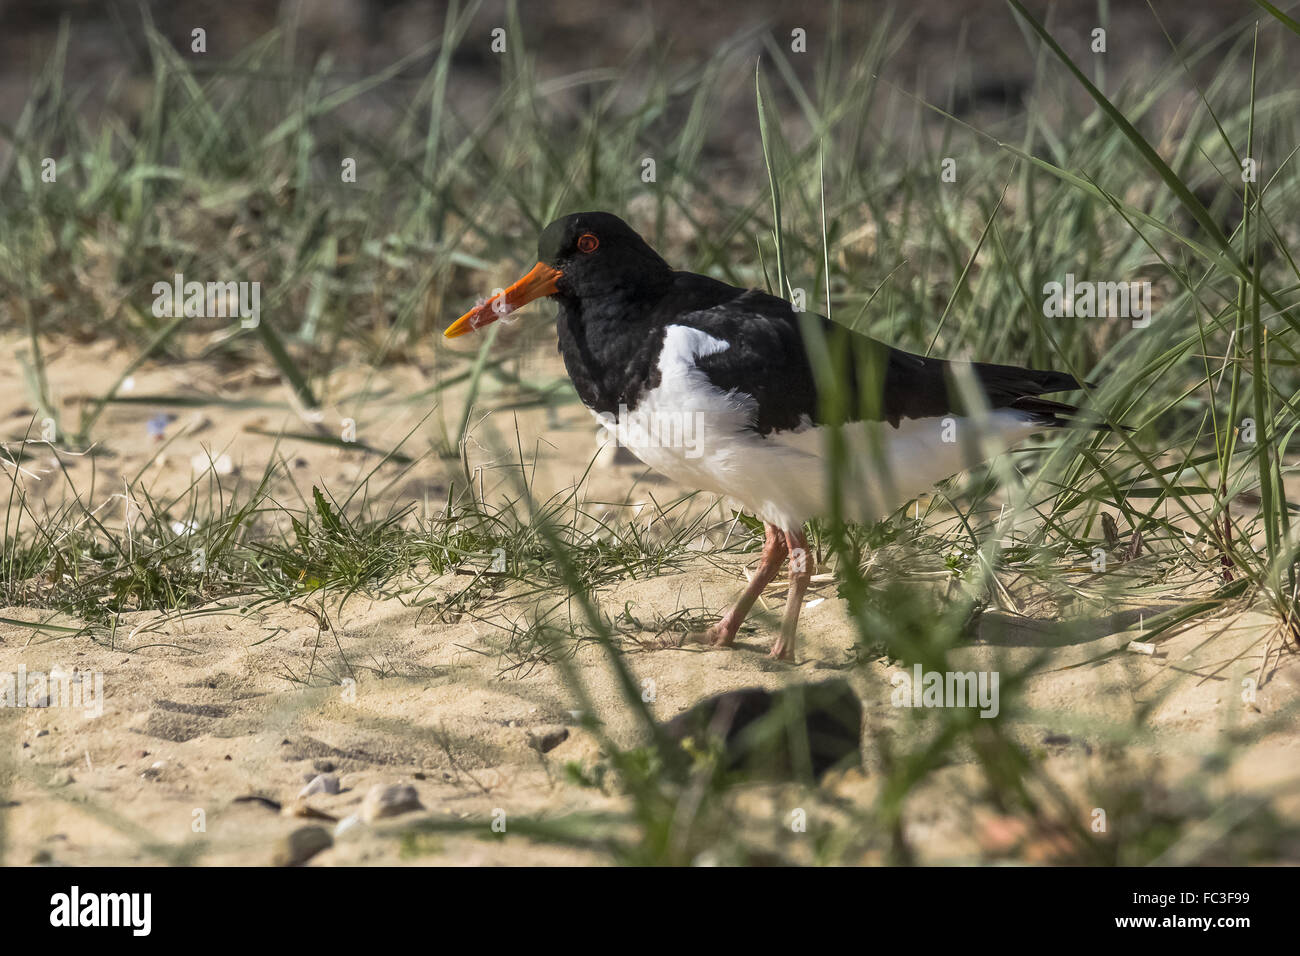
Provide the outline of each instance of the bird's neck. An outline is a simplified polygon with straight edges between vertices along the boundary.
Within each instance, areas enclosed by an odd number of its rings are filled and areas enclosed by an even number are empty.
[[[655,373],[655,353],[651,345],[660,338],[655,335],[654,303],[639,297],[633,300],[625,296],[612,295],[593,299],[561,299],[557,328],[560,351],[573,384],[584,404],[593,411],[618,415],[621,406],[633,409]]]

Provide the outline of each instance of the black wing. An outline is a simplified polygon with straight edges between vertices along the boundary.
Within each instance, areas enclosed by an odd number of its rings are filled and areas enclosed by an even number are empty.
[[[897,426],[902,419],[928,418],[964,412],[953,370],[959,363],[911,354],[864,336],[819,316],[809,316],[821,329],[836,379],[845,383],[842,409],[829,409],[821,401],[797,315],[787,301],[751,289],[710,308],[688,314],[677,320],[730,343],[728,349],[697,359],[698,366],[716,387],[754,395],[758,408],[757,430],[762,434],[835,421],[879,420]],[[984,363],[967,363],[990,408],[1014,408],[1030,414],[1044,426],[1063,426],[1077,407],[1040,398],[1041,394],[1080,389],[1081,385],[1071,374]]]

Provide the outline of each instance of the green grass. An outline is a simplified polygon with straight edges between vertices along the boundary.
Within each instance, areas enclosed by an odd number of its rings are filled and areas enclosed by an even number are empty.
[[[524,42],[501,58],[499,93],[482,114],[462,115],[447,80],[477,7],[453,5],[439,38],[372,77],[337,79],[323,66],[282,83],[277,71],[293,36],[273,32],[228,63],[201,69],[146,24],[152,91],[140,116],[87,120],[65,81],[66,44],[58,45],[16,125],[0,129],[14,151],[0,182],[0,327],[23,336],[22,367],[34,418],[24,434],[5,435],[6,513],[0,579],[4,603],[50,610],[50,623],[111,643],[121,613],[366,595],[394,595],[449,623],[471,614],[498,630],[485,644],[507,677],[560,667],[579,702],[589,699],[574,650],[599,644],[651,746],[630,751],[601,736],[605,763],[571,771],[582,785],[617,788],[631,797],[629,816],[525,822],[515,833],[595,848],[627,863],[751,862],[785,852],[771,828],[738,826],[733,794],[706,759],[688,766],[668,756],[621,654],[700,624],[702,607],[651,620],[608,600],[617,584],[691,567],[701,533],[729,531],[718,563],[747,561],[759,538],[755,523],[673,500],[633,517],[616,501],[598,514],[577,489],[536,501],[521,440],[501,440],[500,495],[484,501],[464,450],[476,409],[560,408],[577,400],[563,379],[537,379],[524,357],[551,344],[544,323],[506,344],[492,332],[475,355],[428,348],[440,329],[503,274],[531,262],[536,232],[558,213],[584,207],[623,212],[677,266],[794,295],[845,325],[917,351],[1060,368],[1097,383],[1084,405],[1114,432],[1068,431],[1006,457],[872,528],[817,521],[809,540],[835,574],[857,629],[848,668],[883,659],[942,671],[984,608],[1104,608],[1116,600],[1180,607],[1148,616],[1133,636],[1153,642],[1187,623],[1258,606],[1270,612],[1285,643],[1297,642],[1297,543],[1285,482],[1294,481],[1300,276],[1295,257],[1300,186],[1294,23],[1261,4],[1267,60],[1252,28],[1170,55],[1139,83],[1115,84],[1101,67],[1075,63],[1045,26],[1012,0],[1006,22],[1035,66],[1030,109],[984,129],[879,78],[909,26],[889,18],[860,43],[832,30],[809,83],[770,35],[757,73],[737,35],[698,65],[664,63],[651,37],[627,57],[628,69],[540,79]],[[1105,756],[1113,772],[1094,782],[1098,804],[1120,808],[1126,825],[1103,841],[1016,731],[1020,690],[1043,660],[1004,675],[1004,716],[991,722],[935,711],[912,740],[876,740],[884,776],[873,805],[858,807],[813,791],[825,809],[813,861],[914,860],[904,824],[910,799],[955,761],[976,764],[988,804],[1062,843],[1061,858],[1080,863],[1253,862],[1295,836],[1294,825],[1221,798],[1223,754],[1211,755],[1179,799],[1162,805],[1120,745]],[[368,448],[375,467],[350,489],[315,488],[287,501],[288,465],[276,456],[255,480],[198,477],[182,494],[158,501],[140,472],[122,490],[80,486],[61,464],[62,492],[35,494],[21,471],[39,455],[84,453],[89,470],[115,438],[104,412],[132,403],[166,408],[238,406],[216,395],[126,395],[121,382],[147,363],[188,357],[228,368],[259,360],[276,368],[287,393],[271,410],[337,409],[358,419],[408,407],[431,413],[395,447]],[[263,281],[263,323],[153,317],[150,286],[173,273]],[[1041,289],[1069,272],[1082,279],[1151,281],[1156,316],[1141,330],[1125,319],[1046,319]],[[60,344],[110,338],[136,356],[117,382],[70,417],[49,386],[45,355]],[[706,146],[716,100],[740,77],[753,77],[759,150],[731,175],[713,168]],[[397,397],[371,386],[380,369],[427,357],[435,384]],[[439,503],[394,503],[389,489],[417,469],[446,478],[448,493]],[[390,128],[376,130],[349,108],[377,95],[393,110]],[[816,342],[826,402],[842,404],[830,346]],[[369,370],[363,389],[338,394],[334,373],[351,364]],[[306,414],[300,438],[344,447]],[[586,107],[561,113],[549,96],[581,89]],[[1190,86],[1196,93],[1169,125],[1162,104]],[[1115,739],[1144,739],[1140,721],[1104,728]],[[39,179],[43,156],[59,157],[57,190]],[[341,157],[356,156],[359,182],[339,182]],[[636,160],[655,157],[659,182],[643,184]],[[53,449],[34,440],[45,418],[58,426]],[[1259,155],[1260,179],[1242,183],[1242,159]],[[945,601],[909,585],[939,577]],[[431,597],[428,582],[449,574],[458,584]],[[944,157],[957,159],[957,182],[939,179]]]

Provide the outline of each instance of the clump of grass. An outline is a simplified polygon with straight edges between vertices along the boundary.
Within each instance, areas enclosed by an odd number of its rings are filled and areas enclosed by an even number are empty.
[[[23,479],[33,462],[26,441],[3,451],[10,479],[6,494],[4,551],[0,579],[6,603],[58,610],[100,627],[109,626],[122,611],[167,610],[193,606],[250,588],[247,540],[258,533],[276,467],[269,467],[254,485],[223,489],[213,471],[196,477],[182,493],[161,501],[139,484],[127,483],[123,490],[97,501],[94,473],[86,490],[78,489],[59,454],[52,457],[63,485],[63,499],[51,505],[49,495],[34,500]],[[87,458],[94,469],[94,455]]]

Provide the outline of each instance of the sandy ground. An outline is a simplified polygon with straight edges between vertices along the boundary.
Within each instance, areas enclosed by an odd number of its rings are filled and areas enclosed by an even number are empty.
[[[609,862],[596,850],[561,848],[509,835],[513,818],[560,820],[576,812],[626,809],[625,796],[571,783],[565,765],[599,765],[601,744],[576,716],[579,706],[560,669],[549,664],[503,673],[503,625],[527,616],[536,598],[512,600],[508,591],[484,613],[448,623],[409,598],[317,595],[270,607],[232,599],[178,612],[124,613],[114,634],[93,638],[0,623],[0,673],[64,670],[103,680],[103,713],[91,719],[75,708],[0,708],[0,802],[7,863],[269,863],[292,830],[319,825],[334,839],[311,863],[564,864]],[[1159,772],[1172,790],[1231,733],[1240,738],[1223,785],[1273,796],[1273,810],[1300,820],[1300,743],[1294,731],[1300,667],[1264,615],[1250,612],[1203,621],[1163,640],[1160,655],[1110,654],[1132,638],[1120,632],[1143,607],[1081,604],[1070,610],[1090,622],[1081,641],[1050,616],[988,611],[972,644],[954,654],[959,667],[1009,669],[1047,650],[1049,665],[1032,680],[1012,730],[1081,801],[1114,771],[1113,740],[1139,774]],[[779,584],[765,598],[769,611],[732,651],[628,648],[625,658],[662,720],[719,691],[849,676],[864,703],[868,736],[861,768],[835,774],[818,793],[768,783],[739,789],[730,799],[795,858],[816,859],[810,839],[784,825],[793,805],[833,822],[844,805],[871,801],[879,778],[871,737],[886,731],[906,740],[921,733],[913,712],[891,705],[895,667],[884,661],[849,669],[855,633],[832,583],[810,593],[795,665],[772,662],[765,653],[784,600]],[[275,440],[247,430],[303,430],[270,372],[252,365],[222,377],[201,363],[150,364],[134,373],[133,394],[218,393],[265,400],[274,407],[183,411],[167,433],[187,429],[146,472],[151,488],[178,490],[190,480],[191,458],[206,451],[231,454],[234,469],[259,475]],[[961,758],[922,787],[904,819],[907,835],[921,861],[974,861],[996,852],[1001,822],[978,810],[974,763]],[[646,580],[626,581],[600,592],[606,608],[632,607],[642,621],[686,607],[723,607],[741,587],[743,558],[701,554],[695,566]],[[572,485],[596,446],[591,418],[571,404],[552,417],[534,409],[518,416],[524,446],[539,449],[539,493]],[[162,409],[145,405],[112,405],[97,426],[96,501],[118,489],[158,450],[144,424]],[[66,346],[49,357],[50,376],[69,416],[79,394],[102,394],[130,358],[107,346]],[[280,445],[300,492],[317,483],[345,493],[375,458],[288,439]],[[585,645],[574,659],[598,717],[619,743],[636,743],[639,733],[597,645]],[[429,405],[327,402],[326,424],[352,414],[362,441],[388,448],[422,419]],[[676,491],[634,464],[597,467],[587,493],[593,501],[669,500]],[[381,370],[344,369],[331,382],[330,394],[347,396],[366,383],[395,397],[429,386],[435,377],[414,363]],[[429,458],[388,489],[394,500],[441,499],[457,466]],[[390,818],[344,825],[375,785],[412,785],[421,807]],[[4,438],[20,438],[32,413],[17,367],[0,362]],[[470,820],[470,831],[411,839],[408,829],[421,821]],[[319,772],[339,777],[341,792],[312,794],[294,809],[298,792]],[[520,373],[544,380],[559,373],[549,344]],[[4,608],[0,618],[76,625],[33,608]],[[464,585],[450,574],[420,583],[427,602]],[[80,490],[88,488],[91,461],[64,455]],[[408,449],[420,454],[438,429],[436,413]],[[1158,701],[1134,739],[1125,724],[1151,701]],[[60,497],[54,471],[31,494]],[[485,443],[473,451],[474,462],[489,462],[494,454]],[[491,409],[503,393],[488,391],[480,406]],[[506,838],[492,835],[492,820],[505,820]],[[1242,696],[1247,679],[1258,681],[1253,701]],[[848,862],[877,862],[874,849]],[[1278,848],[1295,863],[1299,849]],[[121,522],[116,504],[104,518]]]

